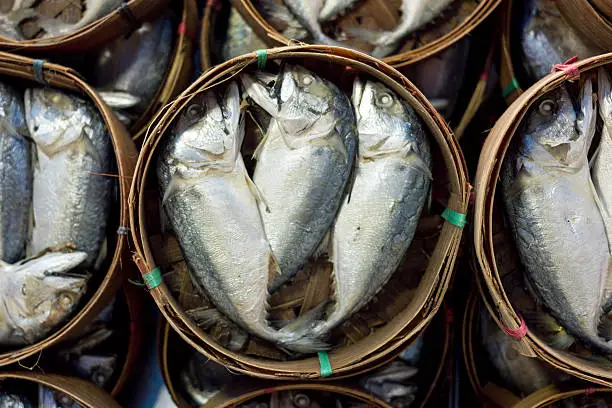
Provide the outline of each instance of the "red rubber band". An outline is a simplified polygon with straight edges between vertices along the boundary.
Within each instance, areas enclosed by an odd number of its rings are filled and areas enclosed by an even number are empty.
[[[589,387],[585,389],[585,394],[588,395],[592,394],[596,392],[596,389],[593,387]]]
[[[480,79],[483,80],[488,80],[489,73],[487,72],[489,71],[483,71],[480,76]]]
[[[563,64],[554,64],[551,72],[561,71],[565,73],[569,79],[576,79],[580,77],[580,72],[576,64],[578,57],[574,56],[568,60]]]
[[[196,38],[193,32],[192,32],[188,30],[185,22],[184,21],[179,24],[179,25],[177,29],[177,32],[180,36],[180,34],[184,34],[186,38],[187,38],[193,42],[196,42]]]
[[[453,322],[454,318],[454,314],[453,310],[449,307],[447,307],[445,312],[446,323],[450,324]]]
[[[272,387],[264,389],[264,393],[266,394],[270,394],[275,392],[275,387]]]
[[[521,322],[519,328],[513,330],[505,327],[503,327],[503,329],[507,334],[516,339],[521,339],[525,337],[528,331],[527,327],[524,320],[521,315],[519,315],[520,321]]]
[[[215,9],[216,11],[220,11],[221,9],[221,2],[217,0],[207,0],[207,6],[208,6]]]

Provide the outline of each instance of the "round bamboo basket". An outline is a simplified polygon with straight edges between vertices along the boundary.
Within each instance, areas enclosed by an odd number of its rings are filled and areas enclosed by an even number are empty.
[[[587,383],[581,383],[577,381],[569,381],[539,389],[522,399],[511,391],[488,380],[487,375],[483,372],[479,356],[482,352],[474,348],[480,336],[478,329],[480,299],[475,288],[468,299],[464,313],[462,329],[462,346],[467,374],[473,390],[480,400],[481,406],[493,408],[529,408],[546,407],[565,399],[583,395],[592,395],[607,394],[612,393],[612,389],[599,387],[589,387]]]
[[[377,296],[376,317],[371,317],[374,326],[357,316],[349,322],[344,338],[351,344],[337,348],[329,353],[333,373],[328,379],[358,374],[390,360],[401,351],[404,345],[426,326],[438,309],[448,285],[461,239],[462,229],[442,219],[439,215],[421,217],[421,225],[409,251],[416,250],[411,265],[405,263],[406,273],[396,274]],[[300,63],[319,72],[326,72],[328,79],[333,71],[338,75],[336,84],[343,88],[352,87],[353,74],[368,75],[387,85],[412,105],[430,131],[434,149],[434,191],[440,187],[439,195],[449,202],[444,205],[459,213],[466,214],[470,191],[464,161],[459,148],[447,125],[419,91],[404,77],[391,67],[366,55],[342,48],[315,46],[296,46],[267,50],[267,61],[286,60]],[[254,69],[257,65],[257,55],[250,53],[217,66],[203,75],[165,110],[159,113],[149,135],[143,144],[130,196],[130,221],[136,252],[134,259],[143,275],[157,267],[166,272],[173,263],[173,271],[185,274],[186,268],[176,241],[160,235],[160,229],[151,215],[158,212],[157,183],[152,167],[157,145],[172,121],[197,93],[214,86],[243,70]],[[260,342],[252,344],[253,348],[242,353],[229,351],[209,333],[203,331],[188,315],[180,301],[189,302],[172,291],[165,280],[150,292],[165,317],[184,339],[199,351],[232,370],[263,378],[280,379],[320,378],[319,360],[314,356],[292,361],[281,361],[274,346],[263,347]],[[329,289],[329,268],[319,268],[308,280],[300,297],[293,299],[302,304],[316,305]],[[410,283],[400,280],[416,278],[423,273],[414,292],[409,292]],[[189,278],[179,285],[189,284]],[[182,293],[196,292],[185,289]]]
[[[540,97],[568,81],[567,75],[562,71],[547,76],[525,91],[508,109],[498,121],[487,138],[481,153],[476,175],[474,215],[474,247],[478,271],[478,282],[487,308],[498,325],[513,330],[520,326],[520,320],[511,301],[511,296],[502,282],[510,278],[517,269],[517,257],[514,253],[512,239],[501,225],[501,205],[495,193],[502,163],[509,145],[523,118],[532,104]],[[566,352],[549,347],[534,331],[528,331],[527,335],[520,339],[522,354],[540,358],[557,368],[575,376],[606,386],[612,386],[612,371],[607,367]],[[576,66],[580,73],[585,73],[598,67],[612,62],[612,54],[604,54],[578,62]]]
[[[418,44],[407,50],[403,49],[397,54],[383,58],[383,61],[397,68],[404,67],[437,54],[441,51],[468,35],[494,11],[502,2],[501,0],[481,0],[473,10],[449,32],[424,44]],[[271,47],[283,45],[290,45],[294,43],[291,39],[284,36],[265,20],[250,0],[231,0],[233,5],[253,29],[255,33]],[[369,8],[364,6],[361,13],[373,13],[384,9],[385,13],[381,19],[388,19],[389,11],[386,2],[372,2]]]
[[[170,63],[164,79],[152,101],[141,117],[129,128],[134,140],[140,143],[144,137],[155,113],[177,96],[181,91],[187,87],[190,82],[192,73],[192,60],[193,52],[197,38],[198,17],[196,0],[183,0],[182,4],[181,19]]]
[[[108,254],[104,265],[109,265],[107,270],[102,269],[90,279],[88,285],[87,300],[72,318],[44,339],[34,344],[18,349],[0,352],[0,366],[18,362],[30,356],[38,355],[46,348],[78,335],[103,309],[121,287],[123,280],[122,274],[132,267],[128,246],[128,235],[122,227],[127,227],[129,218],[127,201],[130,184],[137,156],[137,151],[127,131],[111,111],[75,71],[57,64],[45,63],[42,69],[44,84],[58,89],[75,92],[92,101],[98,109],[109,130],[112,140],[118,174],[113,176],[117,178],[118,200],[111,212],[108,229]],[[0,52],[0,75],[5,79],[19,79],[30,82],[32,86],[41,86],[35,80],[33,65],[34,59]]]
[[[169,0],[129,0],[124,8],[120,8],[100,19],[72,33],[63,35],[37,39],[19,41],[0,36],[0,50],[16,53],[23,53],[41,55],[76,53],[93,50],[100,47],[111,40],[131,31],[141,22],[153,19],[164,11],[169,4]]]
[[[382,407],[391,407],[364,389],[355,381],[346,381],[336,382],[332,384],[319,382],[289,382],[279,383],[256,379],[239,377],[240,388],[229,385],[222,389],[220,393],[202,407],[228,407],[248,402],[261,396],[276,391],[299,390],[309,390],[334,392]],[[443,318],[446,313],[440,313],[422,335],[425,336],[424,354],[421,359],[422,371],[416,376],[427,376],[425,381],[417,381],[419,388],[414,406],[425,407],[438,387],[445,365],[451,342],[451,320]],[[187,363],[189,345],[183,341],[177,333],[170,327],[168,323],[162,320],[159,325],[158,342],[158,359],[164,382],[173,400],[179,408],[191,408],[192,404],[187,402],[177,383],[178,376],[177,371]]]
[[[109,395],[91,383],[80,379],[51,374],[41,374],[29,372],[14,371],[16,372],[4,372],[0,373],[0,380],[4,383],[7,381],[20,381],[43,385],[51,389],[65,394],[85,408],[98,408],[102,407],[109,408],[120,408],[116,401]]]

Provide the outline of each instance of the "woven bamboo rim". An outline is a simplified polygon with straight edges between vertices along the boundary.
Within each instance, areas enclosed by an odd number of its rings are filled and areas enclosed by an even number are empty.
[[[268,381],[245,378],[240,384],[240,390],[229,390],[230,394],[222,393],[203,407],[230,406],[234,404],[245,403],[254,398],[276,391],[317,389],[317,390],[338,392],[330,388],[305,388],[310,385],[319,385],[329,387],[329,383],[285,383],[280,386],[286,388],[279,388],[278,383],[272,383]],[[161,319],[158,334],[158,359],[163,380],[173,400],[179,408],[191,408],[190,404],[185,401],[181,394],[175,387],[176,375],[172,375],[170,367],[170,360],[177,350],[170,350],[170,337],[177,335],[167,322]],[[451,342],[451,327],[452,321],[448,319],[443,320],[439,314],[432,324],[442,329],[441,337],[438,342],[441,346],[441,352],[435,356],[440,359],[433,362],[438,366],[429,386],[418,406],[422,408],[426,406],[430,398],[434,393],[439,383],[446,361]],[[357,385],[346,382],[339,382],[349,387],[345,391],[351,392],[351,394],[340,392],[345,395],[352,396],[356,393],[367,395],[368,400],[364,402],[377,403],[379,407],[391,408],[388,404],[365,391]],[[342,385],[340,388],[345,389]]]
[[[436,54],[455,43],[470,33],[491,14],[503,0],[482,0],[469,16],[450,32],[436,40],[410,51],[390,56],[383,59],[383,61],[397,68],[410,65],[416,62]],[[271,47],[287,45],[291,45],[295,42],[284,36],[269,24],[265,20],[250,0],[231,0],[232,4],[240,13],[256,34]]]
[[[500,83],[502,92],[511,89],[504,97],[507,104],[511,104],[523,93],[523,89],[519,86],[517,81],[512,58],[511,37],[512,39],[511,31],[512,27],[511,22],[513,0],[507,0],[503,5],[500,15],[501,21],[500,52]]]
[[[95,49],[115,38],[134,29],[134,23],[150,20],[161,14],[167,6],[170,0],[130,0],[126,5],[134,18],[134,22],[125,16],[123,12],[117,10],[98,20],[72,33],[63,35],[44,38],[18,41],[0,35],[0,50],[11,52],[41,55],[48,55],[54,53],[77,53]]]
[[[78,378],[62,376],[53,374],[42,374],[31,372],[14,371],[16,372],[4,372],[0,373],[0,381],[7,380],[23,380],[43,385],[53,390],[61,392],[65,394],[85,408],[98,408],[102,407],[109,408],[121,408],[112,397],[102,390],[91,383]]]
[[[398,353],[406,342],[426,326],[438,309],[447,288],[460,242],[462,229],[444,221],[438,241],[417,292],[409,305],[402,314],[358,343],[332,351],[329,356],[334,370],[333,379],[356,374]],[[446,123],[424,97],[409,81],[393,68],[364,54],[342,48],[318,46],[295,46],[267,50],[268,60],[285,59],[307,59],[327,62],[368,74],[384,83],[408,101],[422,118],[438,145],[448,174],[450,190],[448,207],[459,213],[466,213],[470,191],[465,164],[459,148]],[[197,93],[219,83],[250,66],[256,66],[257,57],[255,53],[250,53],[217,66],[203,75],[155,118],[155,125],[143,145],[130,195],[130,213],[131,229],[136,251],[134,259],[143,275],[157,267],[147,231],[144,197],[147,178],[157,144],[170,123],[193,97]],[[152,296],[166,318],[188,343],[213,360],[234,370],[260,377],[275,379],[318,378],[320,374],[319,362],[315,357],[286,362],[258,359],[231,352],[218,345],[187,316],[169,290],[166,283],[151,290]]]
[[[164,79],[148,107],[138,120],[131,126],[130,131],[135,141],[141,141],[144,137],[155,113],[179,94],[179,92],[186,88],[191,80],[192,68],[192,59],[194,44],[197,38],[198,17],[196,0],[183,0],[181,19],[180,27],[169,66]]]
[[[112,140],[118,172],[119,200],[119,208],[115,209],[120,226],[127,226],[129,218],[127,200],[132,175],[136,160],[137,153],[128,133],[112,112],[97,95],[74,70],[58,65],[49,63],[45,63],[43,67],[43,77],[46,84],[59,89],[77,92],[94,102],[107,126]],[[15,350],[0,353],[0,366],[18,362],[27,357],[42,353],[45,348],[77,335],[99,314],[121,286],[123,280],[122,269],[127,270],[131,265],[127,244],[128,235],[118,234],[110,242],[116,241],[114,249],[109,246],[109,253],[107,259],[111,260],[110,265],[98,287],[84,306],[64,325],[44,339],[32,345]],[[21,78],[30,81],[35,85],[33,66],[33,60],[29,58],[0,52],[0,74],[6,77]]]
[[[141,289],[131,284],[127,283],[123,285],[123,292],[125,300],[127,304],[127,309],[129,316],[128,325],[129,323],[129,335],[127,352],[125,358],[121,367],[121,371],[110,393],[114,398],[123,391],[128,380],[130,379],[140,354],[142,342],[143,330],[144,330],[142,318],[144,297]]]
[[[521,399],[510,391],[495,384],[484,384],[480,381],[483,377],[479,374],[475,356],[480,352],[473,349],[480,336],[477,332],[478,310],[480,299],[476,288],[474,288],[468,299],[464,313],[462,329],[462,345],[466,370],[472,389],[485,407],[514,408],[531,408],[544,407],[571,397],[587,394],[594,394],[602,392],[611,393],[612,388],[586,388],[572,381],[545,387]]]
[[[493,219],[496,187],[503,159],[512,138],[528,109],[539,97],[560,86],[568,80],[565,72],[557,72],[542,79],[522,94],[508,109],[497,122],[486,140],[481,153],[476,176],[474,228],[474,239],[475,253],[478,263],[478,282],[486,305],[493,318],[500,327],[515,329],[519,326],[520,319],[515,312],[502,284],[498,266],[495,260],[495,248],[493,242]],[[547,346],[536,334],[530,331],[520,341],[524,347],[523,354],[539,357],[555,367],[575,376],[606,386],[612,386],[612,371],[596,364]],[[576,64],[578,70],[582,73],[612,62],[612,54],[604,54],[581,61]]]

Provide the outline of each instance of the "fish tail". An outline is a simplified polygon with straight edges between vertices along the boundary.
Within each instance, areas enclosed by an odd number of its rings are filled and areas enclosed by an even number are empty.
[[[296,352],[305,353],[309,353],[327,350],[331,347],[323,340],[321,331],[312,330],[321,323],[323,314],[328,301],[324,301],[314,308],[303,314],[289,324],[285,326],[278,332],[280,335],[277,342],[280,346]]]

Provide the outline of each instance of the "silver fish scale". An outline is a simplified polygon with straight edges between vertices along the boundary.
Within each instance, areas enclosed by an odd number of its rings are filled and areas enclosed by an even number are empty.
[[[80,126],[83,130],[80,138],[48,157],[38,145],[38,160],[34,173],[34,191],[33,195],[34,223],[31,242],[28,249],[30,254],[35,254],[50,246],[71,243],[89,255],[85,266],[93,266],[106,234],[106,227],[110,206],[112,180],[107,174],[111,172],[112,150],[110,137],[105,128],[105,124],[100,115],[91,104],[79,98],[68,95],[76,105],[61,110],[41,98],[41,92],[58,92],[38,89],[32,93],[32,109],[27,114],[28,120],[34,140],[39,143],[38,136],[44,137],[46,132],[64,132],[67,127]]]
[[[28,135],[25,119],[22,96],[16,89],[4,84],[0,84],[0,257],[4,262],[13,263],[23,258],[25,254],[26,241],[28,237],[28,226],[31,207],[32,191],[32,177],[30,143],[25,139]]]

